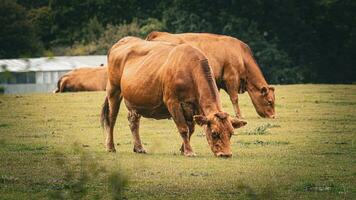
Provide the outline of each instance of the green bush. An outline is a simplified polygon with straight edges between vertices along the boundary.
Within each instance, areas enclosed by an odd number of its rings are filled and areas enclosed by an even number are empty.
[[[97,50],[96,53],[101,54],[106,54],[109,48],[119,40],[124,37],[127,36],[140,36],[140,27],[137,21],[135,19],[132,23],[126,24],[121,24],[116,26],[114,25],[108,24],[105,31],[103,33],[100,37],[96,42],[97,46]]]
[[[82,30],[84,36],[82,42],[84,43],[88,43],[90,44],[94,42],[99,39],[101,35],[104,31],[105,29],[103,25],[99,22],[96,16],[89,20],[88,25]]]
[[[149,19],[145,20],[141,23],[140,30],[140,36],[143,38],[145,38],[150,32],[155,31],[163,31],[165,30],[165,26],[164,23],[155,18],[147,18]]]
[[[134,36],[143,38],[152,31],[157,30],[164,30],[164,24],[157,19],[153,18],[149,18],[144,20],[140,23],[136,20],[134,20],[130,23],[125,23],[117,25],[108,24],[105,29],[102,26],[98,21],[96,17],[92,18],[88,25],[84,30],[86,37],[84,37],[82,41],[74,43],[71,47],[56,47],[52,49],[53,53],[56,55],[65,55],[69,56],[86,55],[91,55],[98,54],[105,55],[112,45],[122,38],[128,36]]]
[[[29,21],[33,24],[35,33],[43,43],[47,49],[50,45],[51,41],[54,40],[52,27],[53,25],[53,20],[50,8],[48,7],[41,7],[37,8],[34,8],[30,10],[29,9],[28,15]]]
[[[298,74],[296,68],[291,67],[292,62],[287,53],[280,49],[277,44],[278,42],[278,37],[267,41],[268,32],[261,32],[258,27],[257,23],[244,18],[233,18],[224,26],[223,33],[226,34],[231,34],[235,37],[240,39],[248,44],[253,52],[257,62],[262,71],[266,78],[269,83],[296,83],[301,82],[303,78],[301,74]]]
[[[9,0],[0,0],[0,26],[1,24],[0,32],[0,58],[5,58],[28,57],[38,55],[42,51],[42,46],[35,33],[35,27],[28,18],[28,13],[26,9],[15,1]]]

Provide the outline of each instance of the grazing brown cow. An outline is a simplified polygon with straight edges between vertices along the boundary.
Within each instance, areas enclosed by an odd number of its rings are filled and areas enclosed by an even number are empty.
[[[216,156],[231,157],[230,137],[233,133],[233,128],[241,127],[247,123],[230,117],[227,113],[223,112],[216,84],[212,77],[211,69],[205,56],[197,49],[186,44],[176,45],[164,42],[152,42],[133,37],[125,37],[116,43],[111,49],[108,56],[108,76],[107,95],[102,109],[101,120],[107,131],[106,145],[109,152],[114,152],[113,130],[122,98],[129,112],[128,118],[134,141],[134,152],[145,153],[139,134],[139,122],[141,116],[148,118],[160,119],[173,118],[174,121],[183,140],[181,151],[185,156],[195,156],[190,143],[190,138],[194,131],[195,123],[203,126],[211,149]]]
[[[153,41],[153,40],[170,42],[176,44],[181,44],[186,43],[201,50],[206,55],[213,70],[214,75],[218,88],[224,89],[229,95],[237,117],[241,117],[241,114],[238,103],[238,93],[244,93],[246,89],[258,114],[262,117],[271,118],[275,118],[275,103],[274,88],[268,85],[257,63],[256,62],[248,45],[235,38],[227,36],[204,33],[194,33],[172,34],[164,32],[152,32],[147,36],[146,40]]]
[[[92,68],[84,67],[86,68],[81,68],[75,69],[65,74],[58,80],[57,84],[57,88],[54,92],[54,93],[63,92],[67,92],[90,91],[105,91],[107,80],[107,67],[98,67]]]

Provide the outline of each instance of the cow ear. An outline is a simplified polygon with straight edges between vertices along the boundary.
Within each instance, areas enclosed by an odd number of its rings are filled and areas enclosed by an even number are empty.
[[[193,117],[195,122],[199,125],[201,126],[206,125],[208,124],[208,120],[205,116],[201,115],[196,115]]]
[[[268,88],[264,86],[263,86],[260,91],[262,92],[260,93],[264,96],[266,96],[268,93]]]
[[[275,89],[273,86],[272,86],[269,86],[269,90],[272,90],[274,93]]]
[[[248,123],[247,122],[238,120],[237,118],[232,118],[231,120],[232,126],[236,129],[244,126]]]

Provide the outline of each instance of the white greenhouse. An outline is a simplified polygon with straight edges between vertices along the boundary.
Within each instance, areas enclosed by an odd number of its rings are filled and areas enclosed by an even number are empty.
[[[102,65],[106,65],[107,60],[105,55],[100,55],[98,56],[71,56],[49,57],[22,59],[0,59],[0,87],[3,93],[7,94],[18,93],[28,93],[51,92],[56,88],[58,79],[64,74],[76,68],[85,67],[96,67]]]

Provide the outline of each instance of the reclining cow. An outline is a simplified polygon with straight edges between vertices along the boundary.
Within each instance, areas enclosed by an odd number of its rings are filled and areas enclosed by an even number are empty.
[[[101,121],[107,132],[106,147],[109,152],[115,152],[113,137],[113,131],[122,98],[129,112],[128,118],[134,141],[134,152],[145,153],[139,134],[139,124],[141,116],[148,118],[160,119],[173,118],[177,128],[183,140],[181,151],[185,156],[194,156],[195,154],[190,144],[190,138],[194,131],[195,122],[203,127],[209,144],[214,155],[229,158],[232,154],[230,144],[230,139],[234,129],[245,125],[246,123],[230,116],[222,111],[222,107],[216,84],[212,76],[211,69],[205,56],[197,49],[186,44],[176,45],[164,42],[152,42],[133,37],[125,37],[116,43],[110,50],[108,56],[108,75],[107,96],[104,103],[101,115]]]
[[[57,83],[57,87],[55,91],[52,91],[55,93],[64,92],[68,92],[91,91],[105,91],[107,80],[107,67],[98,67],[92,68],[88,67],[75,69],[65,74],[59,79]]]
[[[181,44],[186,43],[201,50],[206,55],[213,70],[214,75],[218,88],[224,89],[229,95],[237,117],[241,117],[241,112],[238,103],[238,93],[244,93],[246,89],[258,114],[262,117],[271,118],[275,118],[275,106],[274,88],[268,85],[252,54],[250,48],[243,42],[235,38],[227,36],[204,33],[194,33],[172,34],[164,32],[152,32],[147,36],[146,40],[153,41],[164,41],[176,44]]]

